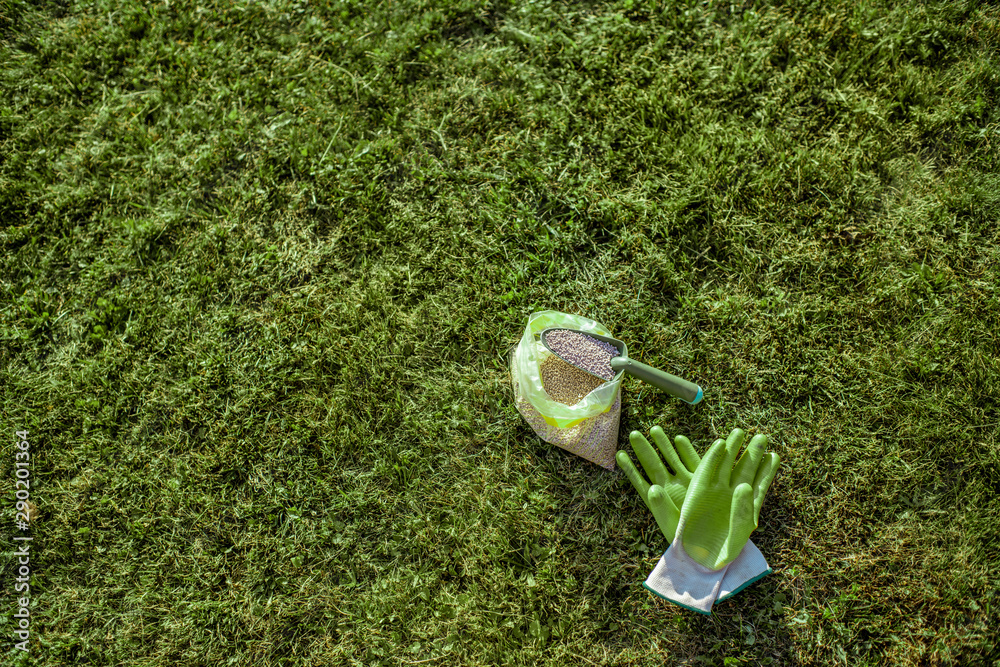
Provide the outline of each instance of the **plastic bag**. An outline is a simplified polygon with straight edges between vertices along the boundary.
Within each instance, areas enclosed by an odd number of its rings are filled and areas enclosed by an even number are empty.
[[[540,438],[608,469],[614,469],[621,407],[620,390],[623,374],[619,373],[611,380],[595,388],[576,404],[570,405],[553,400],[545,390],[541,376],[540,366],[551,354],[538,339],[538,334],[546,328],[561,327],[610,336],[611,332],[600,323],[584,317],[553,311],[540,311],[532,314],[520,342],[511,354],[510,371],[517,409]]]

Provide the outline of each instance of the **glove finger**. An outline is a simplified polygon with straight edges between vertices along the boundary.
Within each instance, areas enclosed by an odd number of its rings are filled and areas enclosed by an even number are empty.
[[[718,479],[728,484],[732,478],[733,466],[736,460],[736,456],[745,438],[745,433],[742,429],[734,428],[726,439],[725,455],[720,464],[720,468],[718,472]]]
[[[710,484],[716,477],[722,461],[726,454],[724,441],[718,438],[709,448],[695,472],[692,481],[693,486],[697,480],[703,480],[700,484]]]
[[[755,478],[757,470],[761,462],[767,442],[767,436],[762,434],[757,434],[750,442],[741,455],[735,466],[732,479],[734,484],[748,483],[752,483]]]
[[[721,555],[722,564],[728,564],[736,557],[746,544],[756,526],[756,521],[754,509],[754,493],[750,484],[744,483],[738,485],[733,494],[730,513],[729,534],[726,543],[726,547]]]
[[[676,475],[681,476],[686,479],[691,476],[683,474],[687,472],[687,468],[683,466],[676,452],[662,428],[658,426],[655,426],[649,431],[659,450]]]
[[[774,452],[770,452],[764,459],[759,466],[753,483],[754,501],[754,518],[756,523],[765,497],[780,465],[780,456]]]
[[[641,476],[626,452],[619,450],[616,454],[616,461],[618,465],[625,473],[631,484],[648,508],[647,496],[650,485]]]
[[[676,534],[680,511],[678,507],[663,488],[657,485],[652,485],[648,492],[648,505],[662,533],[668,542],[672,542]]]
[[[651,483],[663,485],[669,481],[669,474],[661,459],[647,439],[639,431],[631,431],[629,438],[633,450],[638,458]]]
[[[697,453],[691,442],[686,436],[679,435],[674,439],[675,449],[679,454],[687,469],[691,474],[695,471],[701,461],[701,457]]]

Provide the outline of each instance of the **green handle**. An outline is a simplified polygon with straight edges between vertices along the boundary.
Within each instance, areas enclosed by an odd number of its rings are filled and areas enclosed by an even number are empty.
[[[697,404],[703,397],[703,391],[698,385],[642,363],[620,356],[610,359],[611,368],[616,372],[623,371],[628,374],[656,387],[671,395],[691,404]]]

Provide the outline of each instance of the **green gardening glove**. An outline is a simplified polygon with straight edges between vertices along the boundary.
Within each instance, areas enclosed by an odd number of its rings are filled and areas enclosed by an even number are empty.
[[[702,460],[690,481],[688,491],[680,511],[676,537],[683,539],[683,547],[692,560],[711,570],[719,570],[734,560],[746,544],[750,535],[757,527],[760,510],[767,491],[777,471],[781,458],[775,453],[763,454],[767,436],[759,435],[752,440],[738,464],[733,465],[745,437],[743,430],[734,429],[725,442],[716,441]]]
[[[681,511],[690,483],[701,460],[688,438],[679,434],[672,445],[661,427],[655,425],[649,432],[670,468],[669,470],[645,437],[636,430],[628,436],[633,449],[651,483],[647,482],[638,471],[625,451],[617,451],[616,461],[653,515],[662,533],[669,543],[673,541]],[[764,460],[764,448],[767,442],[767,436],[760,434],[752,439],[733,469],[733,478],[750,482],[755,480],[759,466],[763,463],[767,467],[761,474],[761,481],[767,484],[755,490],[754,527],[756,522],[764,496],[776,472],[779,459],[777,454],[771,454]],[[734,429],[727,440],[734,448],[734,458],[745,438],[745,433],[740,429]],[[718,439],[713,446],[723,442]]]
[[[617,451],[616,461],[653,515],[662,533],[669,543],[673,540],[680,512],[691,479],[700,462],[700,458],[689,440],[683,435],[678,435],[672,445],[661,427],[655,425],[650,431],[650,435],[674,472],[669,470],[645,437],[637,431],[633,431],[629,437],[631,446],[652,484],[648,483],[640,474],[625,451]]]
[[[630,435],[630,443],[652,485],[639,474],[628,455],[623,450],[617,453],[616,460],[654,516],[663,535],[671,542],[676,534],[681,511],[690,484],[701,461],[689,440],[678,435],[673,446],[659,426],[652,428],[649,433],[673,472],[666,466],[646,439],[635,430]],[[747,540],[730,566],[707,574],[709,582],[689,581],[676,575],[678,554],[665,553],[644,586],[656,595],[703,613],[708,613],[713,602],[727,599],[772,572],[765,558],[753,543]],[[756,481],[756,494],[759,500],[755,506],[755,519],[759,515],[760,505],[777,468],[777,455],[763,456],[767,436],[759,435],[753,439],[733,469],[733,479]],[[742,431],[736,429],[728,438],[734,457],[745,437]],[[678,595],[676,591],[682,585],[704,590],[701,596]],[[763,462],[764,467],[758,480],[757,472]],[[712,446],[722,446],[721,439]]]

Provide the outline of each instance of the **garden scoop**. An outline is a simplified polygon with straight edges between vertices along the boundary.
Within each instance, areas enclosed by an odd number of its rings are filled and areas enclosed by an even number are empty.
[[[627,348],[624,342],[607,336],[565,328],[549,328],[540,331],[540,338],[544,347],[567,363],[605,381],[610,381],[620,372],[624,372],[690,404],[696,404],[703,399],[703,391],[698,385],[627,357]]]

